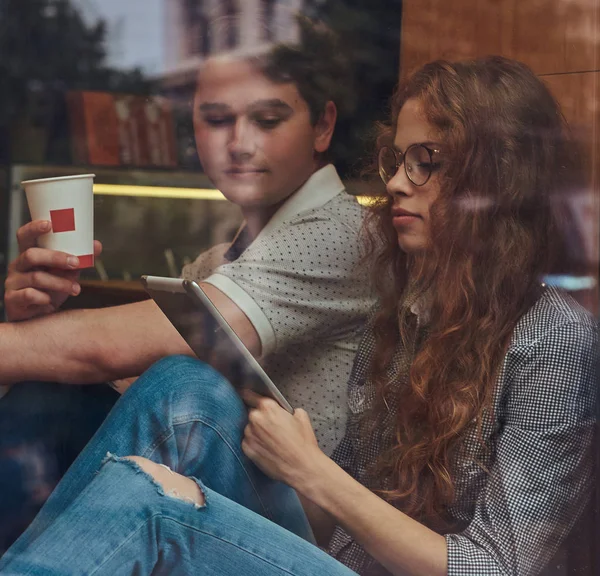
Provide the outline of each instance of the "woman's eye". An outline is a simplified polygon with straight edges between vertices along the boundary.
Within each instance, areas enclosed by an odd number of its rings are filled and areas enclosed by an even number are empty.
[[[422,162],[418,163],[418,168],[424,170],[432,172],[438,171],[441,165],[441,163],[440,162],[428,163],[427,163]]]

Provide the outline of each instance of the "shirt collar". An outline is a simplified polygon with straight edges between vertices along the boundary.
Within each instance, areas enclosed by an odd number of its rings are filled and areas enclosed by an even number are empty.
[[[238,259],[251,242],[249,236],[245,223],[243,223],[238,230],[234,238],[226,252],[224,253],[224,257],[228,262],[232,262]]]
[[[417,317],[417,326],[426,326],[429,322],[431,318],[429,303],[429,299],[425,297],[419,297],[410,307],[410,312]]]
[[[301,187],[289,197],[271,218],[255,239],[255,241],[302,213],[319,208],[346,189],[332,163],[327,165],[313,173]],[[225,258],[230,262],[238,258],[250,244],[245,224],[243,223],[231,245],[225,254]]]

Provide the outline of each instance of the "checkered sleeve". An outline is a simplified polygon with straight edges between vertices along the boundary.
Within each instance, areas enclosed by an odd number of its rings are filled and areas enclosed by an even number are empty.
[[[477,496],[472,521],[462,533],[446,535],[449,576],[484,575],[514,575],[525,576],[537,574],[556,551],[579,516],[591,493],[597,374],[598,331],[592,324],[572,321],[560,325],[505,360],[506,382],[501,403],[500,427],[495,459],[484,486]]]

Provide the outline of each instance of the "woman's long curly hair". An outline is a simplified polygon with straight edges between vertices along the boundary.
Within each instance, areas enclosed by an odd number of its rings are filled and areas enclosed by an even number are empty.
[[[440,193],[430,210],[429,246],[425,258],[414,259],[400,250],[390,215],[391,198],[386,196],[373,206],[365,228],[381,306],[374,321],[376,346],[369,374],[376,390],[376,401],[366,420],[378,422],[389,406],[384,396],[390,389],[388,370],[400,340],[408,347],[412,330],[403,319],[402,298],[410,278],[410,288],[427,295],[430,319],[425,337],[408,369],[408,382],[397,392],[393,442],[373,466],[373,478],[387,479],[379,491],[388,500],[409,515],[442,529],[445,508],[455,499],[453,465],[461,447],[461,440],[472,425],[481,426],[483,416],[491,407],[496,380],[515,324],[539,296],[542,276],[553,270],[553,257],[558,253],[556,209],[574,187],[573,155],[561,109],[543,83],[527,66],[499,56],[454,63],[442,61],[427,64],[408,79],[392,100],[392,123],[386,134],[393,137],[399,112],[406,100],[418,99],[428,122],[436,129],[445,151],[444,162],[439,178]]]

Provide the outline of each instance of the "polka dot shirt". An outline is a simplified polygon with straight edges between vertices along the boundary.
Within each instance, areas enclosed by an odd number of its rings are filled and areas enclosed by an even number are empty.
[[[243,233],[231,247],[218,246],[202,255],[183,270],[183,277],[213,284],[235,302],[249,318],[260,336],[263,354],[261,361],[267,373],[294,407],[302,407],[309,413],[321,448],[329,455],[344,435],[346,416],[346,385],[368,312],[374,303],[365,267],[358,266],[360,258],[359,232],[362,221],[362,210],[355,198],[346,193],[333,166],[329,165],[317,172],[280,209],[252,243],[243,248]],[[224,259],[226,263],[213,267]]]

